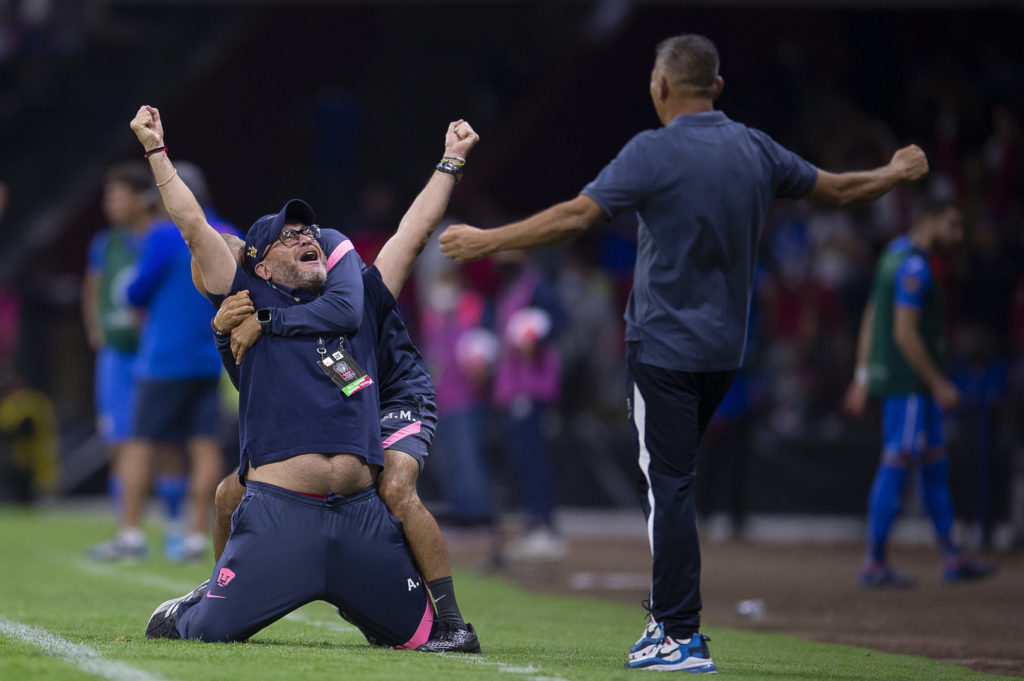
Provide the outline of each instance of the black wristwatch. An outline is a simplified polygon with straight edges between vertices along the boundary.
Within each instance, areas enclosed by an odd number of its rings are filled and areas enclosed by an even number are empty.
[[[258,309],[256,313],[258,322],[260,325],[263,333],[270,333],[271,321],[271,310],[266,308]]]

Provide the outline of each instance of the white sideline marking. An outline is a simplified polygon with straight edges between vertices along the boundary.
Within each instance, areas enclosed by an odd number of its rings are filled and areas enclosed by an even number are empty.
[[[42,650],[48,655],[62,659],[86,672],[113,681],[163,681],[162,677],[144,671],[121,662],[106,659],[97,651],[87,646],[71,642],[51,633],[44,629],[9,620],[0,615],[0,635],[19,639]]]
[[[464,656],[452,657],[441,652],[440,657],[449,657],[449,659],[457,659],[463,662],[484,666],[494,667],[500,672],[515,674],[533,675],[541,670],[533,666],[519,666],[497,661],[493,661],[477,657]],[[539,676],[529,676],[527,681],[568,681],[561,677]]]
[[[139,571],[135,565],[130,569],[124,569],[112,564],[99,563],[83,558],[77,558],[75,562],[75,568],[84,573],[102,576],[120,581],[130,581],[141,585],[155,588],[164,591],[186,593],[195,588],[195,583],[186,583],[181,581],[163,577],[152,573]]]

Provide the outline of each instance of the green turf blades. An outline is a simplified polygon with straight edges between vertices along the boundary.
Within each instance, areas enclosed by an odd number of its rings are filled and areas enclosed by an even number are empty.
[[[326,604],[314,603],[266,629],[248,643],[220,645],[183,641],[145,641],[145,621],[159,602],[184,593],[209,576],[210,566],[172,565],[158,556],[137,565],[97,565],[84,558],[86,547],[110,534],[110,519],[102,513],[0,511],[0,618],[44,630],[63,641],[93,650],[102,660],[125,665],[162,681],[235,681],[239,679],[337,681],[341,672],[346,680],[389,680],[397,678],[516,681],[536,678],[597,681],[635,679],[644,672],[621,669],[642,620],[643,610],[590,599],[532,595],[504,581],[457,571],[460,603],[479,631],[486,654],[440,656],[372,648]],[[722,679],[794,681],[890,679],[912,681],[1005,681],[1006,677],[983,674],[924,658],[890,655],[859,648],[814,643],[787,636],[712,627],[703,630],[714,638],[714,659]],[[0,635],[0,681],[28,679],[93,680],[103,677],[83,670],[75,660],[8,633]]]

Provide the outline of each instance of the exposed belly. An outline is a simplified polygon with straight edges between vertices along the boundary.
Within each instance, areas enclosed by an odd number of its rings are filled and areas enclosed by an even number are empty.
[[[325,495],[330,492],[343,495],[351,495],[374,484],[376,477],[376,468],[370,466],[361,458],[354,455],[345,454],[327,455],[311,453],[294,456],[285,460],[268,463],[248,471],[246,479],[271,484],[298,492]]]

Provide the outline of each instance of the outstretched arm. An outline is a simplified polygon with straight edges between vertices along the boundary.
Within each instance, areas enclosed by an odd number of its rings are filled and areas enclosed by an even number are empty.
[[[534,248],[557,244],[579,236],[582,232],[607,219],[605,212],[596,201],[583,193],[573,199],[557,204],[524,220],[493,229],[485,230],[462,224],[449,227],[440,237],[440,247],[445,256],[456,262],[469,262],[500,251]]]
[[[236,270],[236,265],[231,253],[218,232],[207,221],[204,213],[191,191],[179,177],[165,150],[152,154],[148,157],[155,180],[168,213],[178,228],[195,258],[202,273],[206,288],[210,293],[222,295],[229,293]],[[142,105],[130,125],[145,150],[149,152],[165,146],[163,126],[157,108]]]
[[[385,243],[374,263],[381,275],[383,282],[393,296],[397,297],[410,273],[413,263],[423,249],[445,213],[452,191],[457,180],[455,176],[439,171],[435,171],[403,217],[395,234]],[[468,123],[460,119],[449,124],[445,139],[445,157],[459,157],[465,160],[480,138]]]
[[[806,198],[817,206],[836,209],[850,209],[870,202],[891,191],[898,183],[915,181],[925,176],[928,172],[928,162],[922,150],[917,145],[910,145],[896,151],[888,164],[872,170],[840,173],[832,173],[819,169],[816,183]]]

